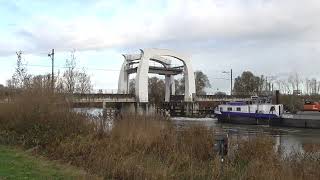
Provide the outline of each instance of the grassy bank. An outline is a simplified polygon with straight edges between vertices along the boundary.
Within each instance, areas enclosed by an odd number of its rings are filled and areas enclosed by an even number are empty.
[[[0,179],[60,179],[99,179],[89,175],[84,171],[79,170],[71,166],[63,165],[59,163],[46,160],[43,158],[33,156],[29,153],[24,152],[21,150],[16,148],[5,146],[0,146]]]
[[[111,131],[105,131],[103,123],[103,119],[89,120],[87,116],[74,113],[70,109],[67,102],[62,98],[57,96],[49,96],[45,93],[29,91],[16,98],[15,103],[0,106],[0,143],[5,144],[16,145],[28,149],[34,153],[43,155],[53,160],[59,160],[83,168],[89,172],[108,179],[320,179],[320,158],[313,153],[318,149],[304,154],[297,153],[287,158],[282,158],[282,151],[274,151],[274,143],[271,138],[261,135],[253,139],[241,139],[237,141],[230,139],[229,144],[230,150],[225,162],[224,173],[221,175],[219,157],[213,150],[215,136],[214,130],[201,126],[195,126],[187,128],[182,131],[176,129],[171,122],[156,116],[144,116],[128,115],[117,118]]]

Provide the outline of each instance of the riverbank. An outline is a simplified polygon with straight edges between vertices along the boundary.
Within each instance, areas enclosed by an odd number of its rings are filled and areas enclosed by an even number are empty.
[[[254,137],[234,139],[230,136],[228,144],[228,154],[225,158],[223,173],[221,170],[220,157],[214,149],[215,139],[218,132],[214,129],[201,125],[177,129],[171,121],[158,116],[123,115],[114,119],[112,128],[106,127],[106,120],[102,118],[97,118],[73,112],[67,103],[57,97],[47,97],[47,94],[31,93],[18,98],[16,102],[8,105],[0,105],[0,144],[15,145],[53,160],[58,160],[84,169],[91,174],[97,175],[106,179],[294,179],[319,179],[320,175],[319,169],[320,165],[319,147],[311,145],[308,152],[302,153],[298,152],[284,158],[282,150],[274,148],[275,143],[273,139],[263,134],[258,134]]]
[[[88,135],[78,135],[77,137],[67,138],[54,146],[49,144],[45,147],[41,148],[37,147],[31,150],[36,153],[44,155],[52,160],[59,160],[84,169],[93,174],[98,175],[107,179],[251,179],[318,179],[320,175],[318,171],[319,165],[319,156],[314,156],[319,151],[319,147],[310,147],[308,152],[304,154],[299,153],[293,154],[287,158],[283,159],[281,149],[276,151],[272,139],[262,134],[250,139],[229,139],[229,153],[225,158],[224,170],[221,174],[219,157],[213,149],[214,139],[213,129],[201,126],[195,126],[186,128],[182,131],[177,131],[170,121],[164,120],[158,117],[127,116],[116,121],[111,132],[94,132]]]
[[[69,165],[64,165],[60,163],[46,160],[45,158],[37,156],[37,157],[20,149],[10,146],[6,146],[0,145],[0,179],[99,179],[96,177],[88,174],[84,171],[76,168]]]

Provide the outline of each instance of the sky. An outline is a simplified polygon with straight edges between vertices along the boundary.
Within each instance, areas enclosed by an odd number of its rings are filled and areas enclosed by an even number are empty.
[[[63,68],[66,59],[70,58],[70,52],[75,49],[78,67],[84,67],[92,77],[92,81],[95,89],[117,89],[117,82],[120,68],[123,61],[122,54],[139,52],[142,48],[161,48],[170,49],[191,56],[192,63],[195,70],[200,70],[207,74],[212,84],[212,91],[228,91],[230,87],[229,75],[221,72],[233,70],[236,77],[246,70],[252,71],[257,75],[263,75],[279,79],[287,78],[291,73],[298,73],[301,77],[316,78],[320,79],[319,71],[320,63],[320,0],[167,0],[55,0],[0,0],[0,84],[4,84],[13,74],[17,57],[15,52],[21,49],[29,74],[42,74],[51,72],[51,61],[47,54],[54,48],[56,52],[55,57],[56,73],[63,72]]]

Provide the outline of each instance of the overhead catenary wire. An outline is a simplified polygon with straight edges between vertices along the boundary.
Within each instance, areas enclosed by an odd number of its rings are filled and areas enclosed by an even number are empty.
[[[83,68],[87,70],[91,70],[104,71],[119,71],[121,70],[111,69],[98,68],[84,67],[75,67],[75,69],[83,69]],[[50,68],[52,67],[48,65],[44,65],[28,64],[23,64],[23,65],[31,67],[43,67]],[[54,66],[57,68],[66,69],[71,68],[70,66]]]
[[[74,67],[74,69],[80,69],[80,70],[84,69],[92,71],[107,71],[118,72],[122,70],[117,69],[111,69],[101,68],[85,67]],[[40,67],[51,68],[51,66],[47,65],[30,64],[22,64],[28,67]],[[210,78],[208,79],[217,80],[230,80],[230,78],[216,77],[218,78]],[[72,68],[69,66],[55,66],[56,68],[65,69]],[[233,79],[235,79],[234,77]]]
[[[119,72],[122,70],[116,69],[99,68],[87,67],[72,67],[75,69],[83,69],[91,71],[104,71],[115,72]],[[22,64],[29,67],[44,67],[49,68],[53,66],[46,65],[30,64]],[[224,80],[226,81],[231,79],[229,78],[221,77],[211,78],[209,76],[209,79],[214,80]],[[69,66],[54,66],[57,68],[61,69],[65,69],[72,68]],[[222,73],[223,71],[215,69],[216,70],[212,70],[216,73],[221,71]],[[44,54],[48,55],[47,53],[43,52],[43,53],[41,53],[39,52],[35,54]],[[22,52],[28,53],[30,52],[24,51]],[[233,77],[232,80],[233,80],[237,79]]]

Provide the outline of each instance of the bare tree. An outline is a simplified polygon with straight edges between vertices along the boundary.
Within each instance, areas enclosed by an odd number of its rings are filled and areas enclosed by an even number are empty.
[[[20,52],[16,52],[17,56],[17,60],[15,72],[12,77],[11,82],[10,80],[10,85],[14,88],[22,88],[26,87],[29,83],[29,81],[31,77],[32,76],[27,73],[27,69],[23,63],[22,56],[22,51],[18,51]]]
[[[64,92],[64,81],[63,77],[60,76],[60,72],[59,70],[55,78],[55,86],[56,92],[60,93]]]
[[[6,81],[6,86],[11,89],[14,88],[14,82],[13,84],[12,79],[10,79]]]
[[[300,84],[302,81],[298,73],[295,73],[294,76],[294,82],[296,86],[296,90],[299,91],[300,89]]]
[[[280,80],[281,85],[283,93],[289,94],[290,92],[290,84],[285,80]]]
[[[313,77],[310,81],[310,84],[309,85],[311,90],[311,94],[315,95],[316,93],[317,95],[317,80],[314,78]]]
[[[309,78],[306,78],[304,82],[304,93],[308,95],[310,94],[310,82]]]
[[[51,88],[51,74],[48,74],[44,75],[40,75],[34,76],[31,80],[31,86],[32,88],[45,89],[50,90]]]
[[[286,80],[282,79],[279,79],[275,81],[278,87],[278,89],[281,93],[285,94],[289,94],[290,92],[290,86]]]
[[[76,70],[76,62],[75,51],[72,51],[71,54],[70,59],[66,59],[66,64],[65,64],[67,68],[63,75],[64,80],[64,84],[66,92],[69,93],[74,93],[76,85],[76,78],[78,74],[78,72]]]
[[[92,89],[91,79],[90,77],[87,73],[85,69],[83,67],[82,72],[78,72],[77,75],[76,91],[79,93],[90,93],[90,92]]]
[[[288,83],[291,85],[293,93],[295,91],[299,92],[300,88],[300,85],[302,81],[298,73],[296,71],[295,73],[290,75],[288,79]]]
[[[294,76],[292,75],[291,74],[288,78],[288,84],[290,84],[292,89],[292,92],[295,88]]]
[[[82,71],[76,70],[78,69],[76,63],[75,51],[72,51],[71,54],[70,59],[66,59],[66,64],[67,70],[63,73],[63,77],[60,81],[64,83],[57,83],[60,87],[58,88],[64,87],[66,93],[71,93],[71,94],[75,92],[82,93],[89,93],[92,89],[92,85],[90,76],[87,73],[85,69],[82,69]]]

